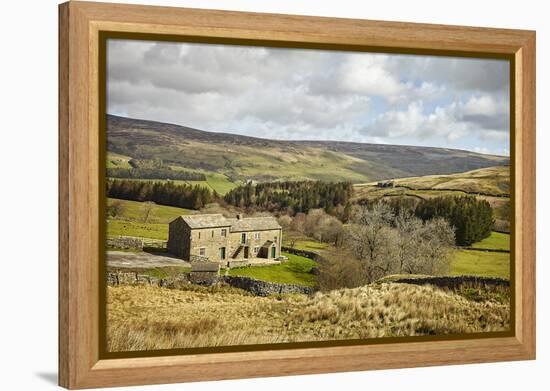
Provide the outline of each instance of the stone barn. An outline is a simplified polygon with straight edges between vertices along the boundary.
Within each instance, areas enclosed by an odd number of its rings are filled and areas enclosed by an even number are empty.
[[[281,259],[282,228],[274,217],[253,217],[245,218],[238,214],[235,218],[227,218],[220,214],[181,215],[169,224],[168,251],[179,258],[193,262],[203,261],[218,262],[227,266],[252,263],[256,261],[267,260],[275,261]]]

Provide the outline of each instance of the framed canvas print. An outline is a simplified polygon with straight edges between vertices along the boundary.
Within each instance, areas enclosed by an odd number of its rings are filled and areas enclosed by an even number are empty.
[[[527,31],[80,2],[60,4],[60,102],[60,256],[60,385],[69,388],[84,388],[529,359],[535,359],[535,32]]]

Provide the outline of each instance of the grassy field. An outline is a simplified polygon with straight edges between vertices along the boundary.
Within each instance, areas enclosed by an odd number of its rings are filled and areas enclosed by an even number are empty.
[[[168,240],[168,225],[164,223],[162,224],[149,224],[118,220],[107,220],[107,237],[124,236],[130,236],[144,238],[163,240]]]
[[[234,188],[238,185],[230,181],[228,177],[222,174],[214,173],[207,173],[207,184],[215,191],[220,195],[224,195]]]
[[[279,295],[267,297],[255,297],[234,288],[190,286],[186,289],[170,289],[151,286],[129,286],[107,287],[107,328],[108,350],[113,351],[125,351],[292,342],[356,339],[403,336],[451,334],[509,330],[510,302],[485,299],[483,295],[476,295],[475,300],[463,295],[431,287],[392,283],[388,284],[375,284],[353,289],[343,289],[311,296],[301,295]]]
[[[474,275],[488,277],[499,277],[509,279],[510,277],[510,253],[500,253],[469,250],[456,250],[455,256],[451,264],[451,268],[450,275]]]
[[[111,205],[116,202],[121,204],[122,208],[119,214],[114,218],[107,220],[107,237],[120,236],[131,236],[154,239],[164,240],[168,240],[168,223],[178,216],[189,214],[190,210],[181,208],[154,204],[148,204],[135,201],[121,200],[108,198],[107,203]]]
[[[242,276],[251,277],[260,280],[278,283],[293,284],[307,286],[311,286],[315,285],[315,276],[311,273],[311,269],[317,264],[315,262],[307,258],[292,254],[284,253],[289,259],[288,261],[278,265],[249,267],[237,268],[229,270],[229,275]]]
[[[178,216],[189,214],[191,210],[182,208],[153,204],[148,204],[141,202],[108,198],[107,203],[111,205],[116,202],[122,204],[122,212],[116,219],[127,220],[138,222],[145,222],[145,220],[149,207],[151,208],[148,215],[147,222],[152,223],[168,223]]]
[[[473,244],[471,247],[487,249],[510,250],[510,235],[508,234],[496,232],[492,232],[489,237],[479,242]]]
[[[303,236],[297,237],[296,238],[285,236],[283,242],[283,246],[288,247],[292,247],[292,243],[294,248],[299,250],[312,251],[317,251],[329,248],[329,244],[317,241],[311,238]],[[295,239],[294,243],[291,242]]]
[[[434,175],[397,179],[393,181],[397,185],[404,185],[416,189],[454,189],[469,192],[475,192],[495,194],[509,194],[510,172],[509,166],[499,166],[480,169],[461,173],[445,175]]]
[[[475,275],[489,277],[493,277],[510,278],[510,253],[504,253],[457,249],[455,252],[451,265],[450,275]],[[509,250],[510,235],[494,232],[493,231],[489,237],[471,245],[475,248],[490,249]]]

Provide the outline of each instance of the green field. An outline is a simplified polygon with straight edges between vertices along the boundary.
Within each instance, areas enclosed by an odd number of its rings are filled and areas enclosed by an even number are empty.
[[[451,264],[451,268],[450,275],[474,275],[488,277],[493,277],[510,278],[510,254],[506,253],[458,249],[455,252],[454,258]],[[479,242],[472,244],[472,248],[505,250],[509,250],[510,235],[496,232],[492,232],[489,237]]]
[[[471,247],[477,248],[490,249],[506,250],[510,250],[510,235],[504,233],[492,232],[489,237],[479,242],[473,244]]]
[[[168,223],[179,216],[189,214],[190,210],[181,208],[154,204],[147,204],[142,202],[123,200],[108,198],[108,206],[116,202],[121,204],[122,208],[119,214],[114,218],[108,219],[107,224],[107,233],[108,237],[121,236],[130,236],[163,240],[168,240]]]
[[[107,237],[122,236],[129,236],[161,240],[168,240],[168,224],[165,223],[161,224],[149,224],[118,220],[107,220]]]
[[[450,275],[472,275],[488,277],[499,277],[509,279],[510,277],[510,253],[500,253],[469,250],[456,250],[455,257],[452,262],[451,265]]]
[[[299,250],[312,251],[316,251],[325,249],[329,247],[329,244],[316,241],[312,239],[299,239],[301,240],[297,240],[294,244],[294,248]],[[287,247],[291,247],[291,242],[292,241],[288,240],[284,242],[284,246]]]
[[[315,276],[311,273],[311,269],[317,264],[313,261],[304,257],[287,253],[282,253],[290,259],[278,265],[266,266],[247,267],[237,268],[229,270],[229,275],[250,277],[260,280],[277,283],[294,284],[305,286],[311,286],[315,285]]]
[[[122,211],[120,215],[116,217],[116,219],[123,220],[127,220],[135,222],[141,222],[145,223],[145,220],[149,207],[151,208],[147,219],[147,223],[168,223],[179,216],[189,214],[192,210],[169,206],[154,204],[149,204],[142,202],[109,198],[108,198],[107,202],[109,206],[116,202],[122,204]]]

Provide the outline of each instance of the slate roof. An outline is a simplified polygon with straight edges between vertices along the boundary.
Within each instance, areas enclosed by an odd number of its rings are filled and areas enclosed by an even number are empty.
[[[275,218],[270,216],[264,217],[253,217],[237,219],[238,218],[226,218],[221,214],[199,214],[197,215],[185,215],[180,217],[193,229],[202,228],[230,227],[231,232],[258,231],[264,230],[281,229],[281,227]]]
[[[256,231],[278,229],[282,228],[274,217],[269,216],[267,217],[253,217],[238,219],[234,218],[226,220],[231,221],[231,231],[233,232]]]
[[[199,228],[229,227],[232,224],[221,214],[198,214],[196,215],[187,215],[181,216],[184,221],[188,224],[190,228],[194,229]]]

